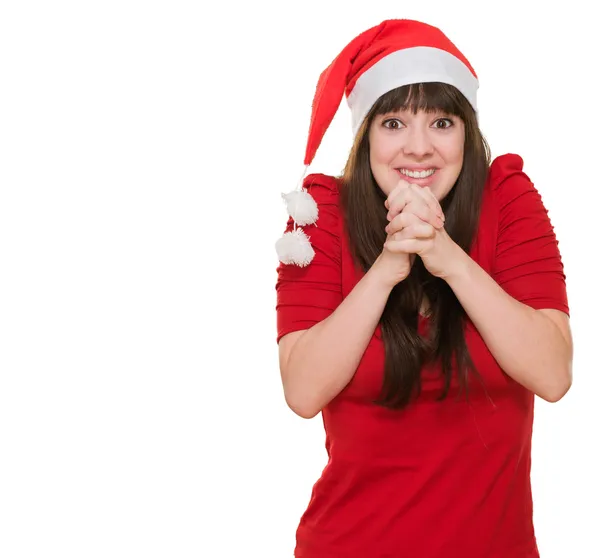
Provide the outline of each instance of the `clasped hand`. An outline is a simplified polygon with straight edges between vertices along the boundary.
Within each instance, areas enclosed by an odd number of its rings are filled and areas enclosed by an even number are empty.
[[[446,278],[456,262],[460,249],[447,233],[444,227],[445,218],[439,202],[428,187],[422,187],[402,180],[390,194],[385,203],[388,213],[387,217],[389,222],[386,228],[387,237],[383,250],[396,255],[407,254],[411,255],[415,254],[420,256],[427,270],[436,277]]]

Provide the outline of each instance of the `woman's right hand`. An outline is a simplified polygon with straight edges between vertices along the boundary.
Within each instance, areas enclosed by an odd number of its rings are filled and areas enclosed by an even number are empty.
[[[443,228],[443,213],[437,200],[430,190],[410,183],[401,179],[395,189],[391,192],[386,201],[386,207],[389,211],[388,218],[390,222],[386,228],[387,237],[381,253],[370,269],[386,287],[391,289],[409,275],[416,255],[405,252],[393,252],[387,249],[387,243],[403,230],[403,237],[426,238],[431,234],[431,226],[438,229]],[[403,211],[410,203],[410,211]]]
[[[383,287],[391,290],[395,285],[406,279],[410,272],[415,258],[415,254],[401,253],[399,254],[388,251],[384,244],[384,248],[370,269],[370,273],[376,276],[383,286]],[[391,238],[388,235],[388,240]]]

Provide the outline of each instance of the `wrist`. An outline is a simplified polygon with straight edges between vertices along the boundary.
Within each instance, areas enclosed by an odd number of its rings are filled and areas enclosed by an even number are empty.
[[[469,271],[469,266],[472,261],[469,255],[457,244],[453,242],[453,251],[451,259],[451,263],[442,278],[451,286],[454,282],[459,281],[468,275]]]
[[[389,295],[396,283],[388,278],[381,268],[380,265],[381,254],[366,273],[364,279],[371,285],[380,292],[382,291]]]

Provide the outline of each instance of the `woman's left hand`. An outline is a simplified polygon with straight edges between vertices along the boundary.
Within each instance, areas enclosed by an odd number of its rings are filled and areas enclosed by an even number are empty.
[[[386,248],[391,252],[416,254],[420,256],[427,270],[434,276],[445,279],[451,275],[463,261],[465,253],[450,237],[443,226],[438,228],[425,221],[411,211],[411,204],[405,205],[399,211],[393,198],[386,201],[389,208],[388,219],[390,221],[386,228],[388,239],[385,244]],[[409,187],[421,189],[421,195],[434,197],[430,189],[412,185]]]

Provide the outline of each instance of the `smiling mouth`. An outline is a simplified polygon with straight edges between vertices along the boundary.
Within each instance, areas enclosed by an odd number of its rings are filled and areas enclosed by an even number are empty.
[[[413,171],[406,169],[400,168],[396,169],[399,173],[411,178],[418,179],[428,178],[434,174],[438,169],[433,168],[424,170],[417,171]]]

